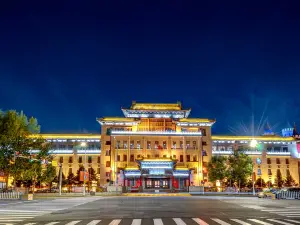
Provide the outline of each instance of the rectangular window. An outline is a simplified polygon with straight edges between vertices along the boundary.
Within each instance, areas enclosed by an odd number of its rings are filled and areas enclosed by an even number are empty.
[[[163,141],[163,149],[167,149],[167,145],[166,141]]]
[[[281,151],[281,147],[276,146],[275,148],[274,146],[274,152],[280,152]]]
[[[106,152],[106,156],[110,156],[110,150],[107,150]]]
[[[202,129],[201,132],[202,132],[202,136],[206,136],[206,129]]]
[[[127,141],[123,141],[123,148],[125,149],[129,148],[128,147]]]
[[[73,145],[68,145],[67,149],[68,147],[68,150],[73,150]]]
[[[289,159],[287,157],[285,160],[287,165],[288,163],[289,165]]]
[[[193,149],[196,149],[197,147],[197,142],[195,141],[193,141]]]
[[[207,142],[203,141],[202,144],[203,146],[207,146]]]
[[[98,156],[97,161],[97,163],[101,163],[101,156]]]
[[[110,177],[110,172],[106,172],[106,177]]]
[[[186,141],[186,149],[190,149],[190,141]]]
[[[59,159],[59,162],[62,163],[63,163],[63,159],[62,155]]]
[[[78,159],[78,163],[82,163],[82,156],[79,156]]]
[[[72,168],[69,168],[68,174],[70,174],[68,175],[72,174]]]
[[[284,152],[288,152],[288,147],[282,147],[282,151]]]
[[[176,141],[173,141],[172,148],[175,149],[176,149]]]
[[[110,167],[110,161],[106,161],[106,167]]]
[[[120,149],[120,143],[119,139],[116,143],[116,148],[119,149]]]
[[[187,162],[190,162],[190,155],[187,155],[186,158],[187,158]]]
[[[176,155],[173,155],[173,159],[176,159]]]
[[[267,158],[267,164],[271,164],[271,158]]]
[[[88,163],[92,163],[92,156],[88,156]]]
[[[137,141],[137,149],[140,149],[141,148],[141,144],[140,141]]]
[[[69,163],[73,163],[73,158],[74,157],[70,156],[68,161]]]
[[[276,164],[280,164],[280,158],[276,158]]]
[[[123,156],[123,161],[125,161],[126,163],[127,159],[127,155],[125,153]]]
[[[130,141],[130,149],[134,149],[134,141]]]
[[[154,148],[157,149],[159,145],[159,141],[155,141],[155,145]]]
[[[117,155],[117,161],[120,162],[121,160],[120,159],[120,155]]]
[[[59,149],[65,149],[65,145],[60,144],[59,147]]]
[[[163,158],[167,158],[167,156],[165,155],[163,155]]]
[[[100,174],[100,167],[98,167],[97,170],[97,174]]]
[[[89,149],[92,150],[93,150],[95,145],[92,143],[89,144]]]
[[[151,149],[151,142],[149,141],[147,141],[147,149]]]
[[[155,158],[159,158],[159,154],[157,154],[156,153]]]
[[[271,176],[272,174],[271,169],[268,169],[268,175]]]
[[[193,161],[196,162],[197,162],[197,156],[195,154],[193,157]]]
[[[130,162],[134,162],[134,154],[131,154],[130,157]]]
[[[180,149],[183,149],[183,141],[180,141]]]
[[[180,162],[183,162],[183,155],[180,155]]]

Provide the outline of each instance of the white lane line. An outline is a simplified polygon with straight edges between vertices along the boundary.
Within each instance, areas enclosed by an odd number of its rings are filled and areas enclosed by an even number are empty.
[[[28,212],[32,213],[33,212],[39,213],[48,212],[46,211],[36,211],[22,210],[14,210],[0,209],[0,212]]]
[[[284,219],[287,221],[300,224],[300,222],[295,220],[288,219]]]
[[[163,223],[161,219],[153,219],[154,223],[154,225],[163,225]]]
[[[266,222],[260,221],[262,220],[252,219],[247,219],[249,220],[260,224],[267,225],[273,225],[271,224]]]
[[[142,220],[140,219],[133,219],[132,224],[130,225],[141,225]]]
[[[230,224],[219,219],[213,218],[211,218],[212,220],[222,225],[230,225]]]
[[[274,219],[266,219],[269,221],[275,222],[280,224],[287,225],[293,225],[293,224],[286,222],[281,221]]]
[[[115,220],[114,220],[108,225],[117,225],[122,221],[119,219]]]
[[[210,225],[208,224],[204,221],[198,218],[192,218],[194,221],[200,225]]]
[[[295,217],[296,218],[300,217],[300,215],[290,215],[285,217],[290,217],[288,218],[292,217],[291,218]]]
[[[80,222],[80,220],[76,221],[72,221],[64,225],[74,225]]]
[[[45,224],[46,225],[53,225],[58,223],[60,222],[52,222]]]
[[[11,220],[10,219],[8,220],[0,220],[0,222],[19,222],[24,220],[13,220],[15,219]]]
[[[27,225],[33,225],[37,223],[26,223],[28,224],[24,224]]]
[[[230,219],[233,221],[240,224],[245,225],[252,225],[249,223],[245,222],[238,219]]]
[[[300,210],[298,209],[268,209],[266,210],[262,210],[260,211],[269,212],[283,212],[298,211],[299,213]]]
[[[94,220],[90,222],[86,225],[96,225],[100,222],[102,221],[100,220]]]
[[[9,216],[5,216],[7,217],[0,217],[0,220],[8,219],[11,218],[22,219],[26,218],[24,219],[31,218],[35,218],[33,217],[26,217],[20,216],[22,217]]]
[[[182,219],[178,218],[173,218],[173,219],[177,225],[186,225],[186,224]]]

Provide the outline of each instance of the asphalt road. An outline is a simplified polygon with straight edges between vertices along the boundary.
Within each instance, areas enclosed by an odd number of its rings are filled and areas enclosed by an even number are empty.
[[[180,225],[191,224],[199,224],[203,225],[212,224],[225,225],[232,224],[236,225],[240,224],[245,225],[253,224],[272,225],[296,225],[300,224],[300,201],[294,200],[292,204],[286,201],[263,200],[255,198],[249,198],[203,197],[199,196],[191,197],[182,197],[107,197],[95,199],[91,197],[74,200],[74,205],[71,204],[73,200],[69,199],[55,203],[58,210],[52,211],[50,210],[45,213],[39,214],[39,208],[32,207],[32,211],[36,208],[35,212],[25,211],[29,204],[21,209],[24,211],[18,211],[20,207],[12,207],[15,211],[11,211],[12,216],[15,212],[18,217],[21,213],[24,217],[29,216],[34,218],[25,218],[20,221],[13,221],[12,217],[10,222],[6,217],[0,217],[0,223],[36,225],[42,224],[55,225],[103,225],[107,224],[112,225],[124,224],[143,225],[148,225],[153,224],[157,225],[170,224],[176,224]],[[67,207],[63,207],[64,201],[69,201]],[[51,205],[53,203],[48,201],[45,204]],[[16,216],[15,220],[19,220]],[[47,205],[46,208],[42,211],[46,211]]]

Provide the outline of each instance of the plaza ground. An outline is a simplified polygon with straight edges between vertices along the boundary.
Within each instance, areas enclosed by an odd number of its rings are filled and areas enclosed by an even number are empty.
[[[49,200],[39,200],[27,203],[19,202],[16,204],[9,202],[1,206],[0,213],[0,224],[16,224],[39,225],[39,224],[58,225],[82,225],[86,224],[93,225],[97,224],[102,225],[132,224],[136,225],[141,224],[153,224],[157,225],[168,224],[177,224],[181,225],[188,224],[217,224],[222,225],[235,224],[250,225],[248,224],[279,225],[293,225],[300,224],[300,200],[282,200],[260,199],[252,197],[218,196],[173,196],[135,197],[129,196],[103,197],[95,196],[93,197],[85,197]]]

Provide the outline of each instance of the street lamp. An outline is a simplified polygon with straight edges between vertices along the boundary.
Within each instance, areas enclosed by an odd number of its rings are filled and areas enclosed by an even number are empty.
[[[252,164],[252,181],[253,195],[255,195],[255,191],[254,180],[254,164]],[[252,139],[250,143],[250,147],[252,148],[256,148],[258,143],[257,140],[253,139]]]
[[[85,152],[84,163],[83,180],[83,195],[84,197],[86,193],[84,192],[86,191],[85,188],[86,174],[86,146],[87,146],[86,142],[81,142],[81,144],[80,144],[83,149],[84,147]]]

